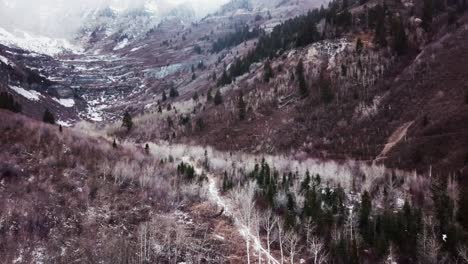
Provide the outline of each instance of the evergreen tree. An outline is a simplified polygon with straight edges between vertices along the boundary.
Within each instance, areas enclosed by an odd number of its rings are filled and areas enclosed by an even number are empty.
[[[387,46],[385,22],[385,12],[384,8],[380,5],[378,5],[375,10],[377,22],[376,21],[375,33],[374,42],[378,45],[382,47],[383,47]]]
[[[22,106],[14,100],[13,96],[10,94],[6,92],[1,92],[0,95],[0,109],[5,109],[16,113],[20,113],[22,110]]]
[[[273,68],[272,70],[270,62],[268,59],[265,63],[264,68],[264,74],[263,72],[264,81],[268,83],[270,80],[270,79],[274,77]]]
[[[207,101],[210,102],[213,100],[212,91],[212,89],[210,88],[207,93]]]
[[[54,125],[55,123],[55,118],[53,114],[48,110],[50,109],[46,109],[43,116],[43,122],[48,123]]]
[[[298,81],[299,89],[301,96],[306,97],[308,96],[308,90],[304,75],[304,68],[303,61],[304,60],[300,59],[297,66],[296,67],[296,73]]]
[[[165,89],[162,94],[162,100],[163,102],[167,100],[167,97]]]
[[[132,129],[133,125],[133,121],[131,116],[129,112],[130,111],[126,111],[124,114],[122,122],[122,127],[124,127],[126,128],[128,132]]]
[[[361,233],[365,235],[369,228],[369,219],[372,208],[372,201],[369,192],[365,191],[364,192],[361,197],[361,209],[359,212],[359,227],[361,231]]]
[[[468,186],[467,188],[465,184],[464,186],[460,188],[458,200],[458,206],[457,219],[462,227],[467,231],[468,231]]]
[[[307,193],[309,191],[310,187],[311,177],[310,178],[310,173],[307,169],[306,174],[306,175],[304,179],[301,184],[301,193]]]
[[[323,102],[323,103],[328,104],[332,102],[334,98],[334,96],[329,79],[327,78],[323,72],[320,74],[320,78],[319,82],[321,98]]]
[[[423,25],[427,32],[429,30],[432,23],[434,12],[434,4],[433,0],[424,0],[423,13],[423,18],[422,16],[423,24]]]
[[[231,77],[228,74],[226,70],[224,70],[219,80],[218,81],[217,85],[220,86],[224,86],[231,83],[232,81]]]
[[[220,90],[218,89],[215,94],[214,100],[214,104],[217,105],[219,105],[223,103],[223,100]]]
[[[239,95],[238,103],[239,119],[241,120],[245,120],[246,116],[246,105],[244,100],[242,90]]]
[[[146,154],[150,154],[150,149],[149,144],[146,144],[145,146],[145,150]]]
[[[179,94],[176,88],[175,87],[171,87],[170,92],[170,97],[173,98],[178,97],[179,95]]]
[[[59,132],[62,133],[63,132],[63,128],[62,125],[59,125]]]
[[[198,101],[199,100],[199,96],[198,92],[195,92],[192,98],[194,101]]]
[[[361,39],[362,38],[358,38],[356,42],[356,52],[359,54],[361,54],[363,47],[363,43]]]
[[[405,29],[401,20],[402,19],[398,19],[394,21],[393,26],[393,30],[392,30],[394,35],[393,38],[393,48],[398,55],[402,55],[406,53],[407,49],[407,37],[405,31]]]
[[[114,149],[117,148],[117,144],[116,139],[114,139],[112,145]]]

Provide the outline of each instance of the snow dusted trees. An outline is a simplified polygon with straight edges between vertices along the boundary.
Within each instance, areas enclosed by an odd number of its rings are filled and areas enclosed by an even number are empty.
[[[252,182],[248,182],[244,187],[240,187],[233,191],[232,195],[232,199],[234,204],[236,208],[237,219],[241,220],[242,227],[241,231],[243,235],[246,242],[247,262],[249,264],[251,263],[250,254],[251,245],[252,237],[251,231],[252,227],[252,219],[255,212],[255,201],[254,201],[256,185]]]
[[[277,225],[278,218],[276,218],[272,210],[269,208],[263,212],[261,220],[261,225],[266,234],[267,250],[267,251],[270,256],[271,252],[271,248],[272,242],[273,244],[276,239],[273,237],[273,233]],[[271,262],[270,258],[268,258],[268,263],[270,264]]]
[[[300,241],[300,237],[296,231],[294,230],[287,230],[284,236],[284,242],[285,247],[287,250],[289,255],[289,259],[291,264],[294,264],[295,257],[298,252],[300,251],[301,247],[299,243]]]
[[[307,249],[311,256],[313,264],[322,264],[327,263],[328,259],[328,254],[325,248],[325,245],[322,240],[317,237],[313,236],[314,237],[310,238],[307,244]]]

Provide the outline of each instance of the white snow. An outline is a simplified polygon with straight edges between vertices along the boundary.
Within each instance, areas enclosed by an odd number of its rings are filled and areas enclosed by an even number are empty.
[[[125,38],[125,39],[118,43],[119,44],[115,46],[113,50],[115,51],[118,50],[125,48],[129,43],[129,42],[128,38]]]
[[[74,99],[63,99],[53,98],[53,100],[65,107],[70,108],[74,106],[75,104],[75,103]]]
[[[3,64],[7,65],[14,66],[15,64],[11,62],[8,58],[5,57],[0,55],[0,60]]]
[[[56,122],[59,126],[60,125],[64,127],[71,127],[72,125],[71,121],[67,121],[59,120]]]
[[[53,56],[62,53],[67,52],[80,53],[83,51],[81,49],[73,45],[65,39],[54,39],[42,36],[35,36],[30,34],[26,32],[17,30],[13,32],[10,32],[0,27],[0,44],[8,46],[13,46],[19,48],[37,53],[42,54]]]
[[[32,90],[26,90],[20,87],[10,85],[10,88],[16,92],[29,100],[34,101],[39,101],[41,97],[43,97],[39,92]]]
[[[139,50],[147,46],[146,44],[132,49],[131,48],[131,52],[134,52]]]

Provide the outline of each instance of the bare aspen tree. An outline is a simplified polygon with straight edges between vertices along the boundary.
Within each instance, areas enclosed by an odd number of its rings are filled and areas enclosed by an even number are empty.
[[[237,209],[235,212],[238,216],[237,218],[241,221],[241,223],[244,227],[244,234],[246,242],[247,258],[247,263],[249,264],[251,263],[250,258],[250,248],[251,236],[252,218],[254,213],[255,207],[255,203],[254,198],[256,186],[255,183],[249,182],[243,187],[240,187],[233,192],[232,199]]]
[[[313,223],[311,217],[308,217],[308,218],[305,222],[304,228],[306,232],[306,244],[309,244],[312,232],[316,229],[316,227]]]
[[[267,244],[267,248],[268,254],[272,254],[270,249],[271,245],[274,241],[274,239],[272,239],[272,233],[276,227],[277,221],[271,209],[267,209],[263,214],[261,224],[266,233]],[[271,262],[270,258],[268,258],[268,264],[272,263]]]
[[[441,247],[435,235],[435,231],[433,229],[432,217],[424,217],[424,224],[423,231],[418,240],[418,254],[420,259],[422,263],[433,264],[439,263],[438,258],[440,253]]]
[[[458,247],[457,251],[459,256],[462,261],[462,263],[468,263],[468,248],[465,246],[461,246],[459,247]]]
[[[262,249],[261,242],[260,230],[261,226],[261,216],[259,212],[257,211],[255,211],[253,218],[253,226],[255,230],[255,234],[260,245],[258,247],[258,264],[261,264],[262,262],[262,254],[261,247]]]
[[[388,256],[385,258],[384,263],[385,264],[393,264],[397,263],[396,261],[396,257],[394,255],[393,245],[390,245]]]
[[[285,244],[286,248],[289,252],[290,263],[293,264],[294,264],[294,258],[296,254],[299,250],[299,242],[300,238],[298,234],[293,230],[289,231],[288,230],[285,234]]]
[[[277,230],[278,239],[280,250],[281,261],[279,262],[282,264],[284,263],[284,238],[285,234],[284,225],[284,221],[280,216],[276,216]]]
[[[320,264],[327,263],[328,258],[328,254],[326,251],[325,246],[322,240],[321,241],[318,237],[312,236],[307,244],[308,248],[308,250],[311,254],[313,259],[313,264]]]

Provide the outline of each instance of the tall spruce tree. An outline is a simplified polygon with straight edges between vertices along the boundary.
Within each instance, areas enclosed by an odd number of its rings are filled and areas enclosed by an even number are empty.
[[[215,94],[214,100],[214,104],[217,105],[221,105],[223,102],[223,100],[220,90],[218,89]]]
[[[244,100],[242,90],[239,95],[238,103],[239,119],[241,120],[245,120],[246,116],[246,105]]]
[[[131,116],[129,112],[130,111],[126,111],[124,114],[122,122],[122,127],[124,127],[126,128],[128,132],[132,129],[133,125],[133,121]]]
[[[43,122],[48,123],[54,125],[56,123],[54,115],[48,110],[50,109],[46,109],[43,115]]]
[[[303,61],[304,60],[300,59],[296,67],[296,73],[299,87],[299,91],[302,97],[307,97],[309,92],[308,91],[308,90],[306,82],[304,75],[304,66]]]

